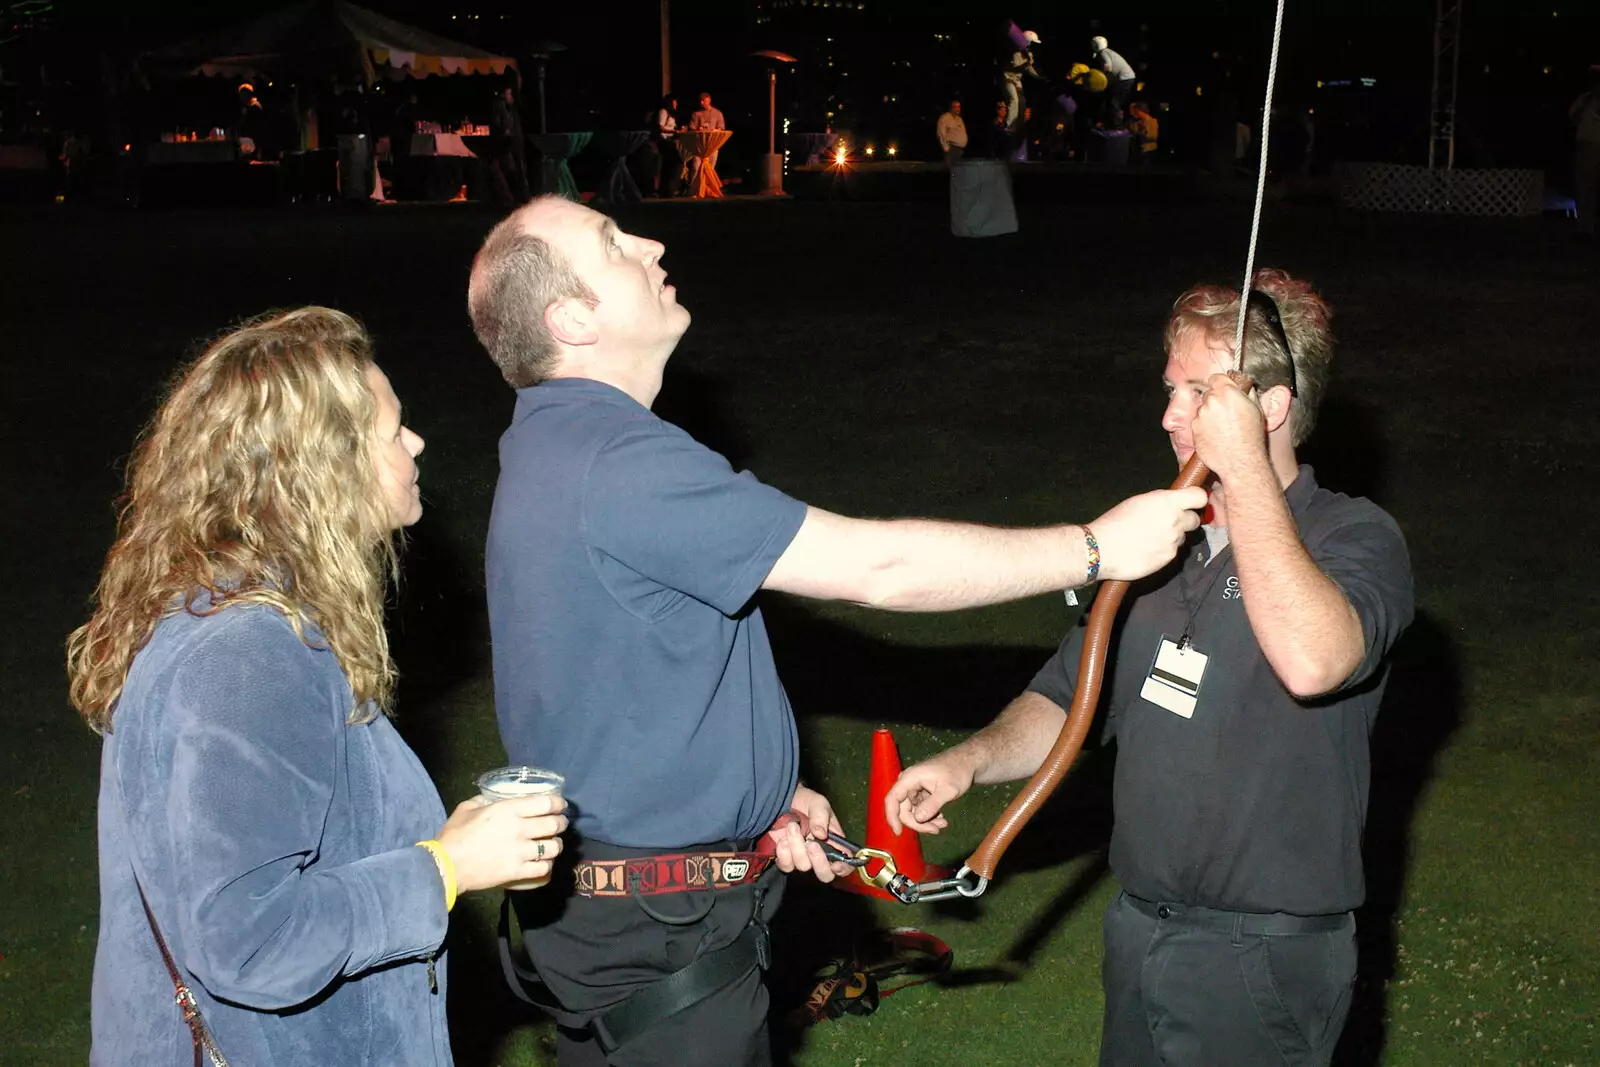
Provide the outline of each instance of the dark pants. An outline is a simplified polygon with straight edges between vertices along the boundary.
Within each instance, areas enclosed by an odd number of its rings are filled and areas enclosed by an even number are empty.
[[[565,898],[545,890],[511,894],[529,955],[550,991],[568,1012],[587,1017],[684,967],[703,954],[733,942],[750,922],[758,903],[763,920],[770,921],[782,897],[783,877],[773,867],[754,885],[716,891],[710,911],[702,920],[683,925],[668,924],[646,914],[634,898]],[[563,1027],[558,1030],[557,1050],[559,1067],[725,1067],[729,1065],[764,1067],[772,1062],[767,1023],[769,997],[759,968],[670,1018],[606,1056],[588,1030]],[[696,914],[708,900],[700,893],[645,897],[653,909],[673,917]],[[646,854],[587,842],[583,847],[589,859]],[[564,884],[560,869],[551,885]]]
[[[658,139],[647,142],[644,153],[644,164],[647,186],[651,195],[672,197],[678,194],[683,166],[676,144],[669,139]]]
[[[1105,1000],[1100,1067],[1300,1067],[1329,1064],[1348,1014],[1356,966],[1355,923],[1352,915],[1309,916],[1247,914],[1147,902],[1119,892],[1105,911],[1103,977]]]
[[[508,143],[492,157],[490,162],[491,174],[491,192],[496,204],[516,206],[527,202],[531,196],[527,175],[525,153],[519,148],[512,146]]]
[[[1120,126],[1124,120],[1127,107],[1131,100],[1136,83],[1135,79],[1124,79],[1111,82],[1108,89],[1103,120],[1107,126]]]

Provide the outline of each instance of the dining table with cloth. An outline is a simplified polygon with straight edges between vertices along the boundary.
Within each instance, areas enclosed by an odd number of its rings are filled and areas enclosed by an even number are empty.
[[[470,146],[463,135],[455,133],[418,131],[411,134],[406,155],[396,157],[397,166],[393,187],[396,199],[419,201],[441,202],[484,197],[485,169],[483,157]]]
[[[411,138],[410,151],[411,156],[434,156],[475,157],[476,153],[466,144],[461,135],[452,133],[414,133]]]
[[[642,195],[627,165],[628,159],[646,144],[651,135],[649,131],[639,130],[597,131],[591,147],[608,161],[597,193],[598,197],[611,203],[632,203],[641,201]]]
[[[594,136],[593,131],[529,134],[526,141],[540,153],[540,193],[553,193],[574,201],[580,201],[579,191],[568,161],[582,152],[590,143]]]
[[[716,172],[713,161],[716,154],[731,137],[731,130],[684,130],[677,134],[678,147],[686,160],[693,160],[689,165],[690,177],[689,196],[693,198],[723,198],[722,183]]]
[[[1013,200],[1010,170],[1005,161],[993,159],[964,159],[950,166],[950,201],[952,234],[959,237],[986,237],[1018,232],[1018,222]]]

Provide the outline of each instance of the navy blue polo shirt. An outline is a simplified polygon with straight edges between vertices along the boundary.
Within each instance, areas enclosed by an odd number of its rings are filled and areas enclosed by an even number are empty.
[[[1359,615],[1365,643],[1364,660],[1336,692],[1302,703],[1283,686],[1255,641],[1230,547],[1209,559],[1204,540],[1196,535],[1178,562],[1133,587],[1111,649],[1102,705],[1117,745],[1110,866],[1127,892],[1151,900],[1257,913],[1330,914],[1353,910],[1365,896],[1360,846],[1370,782],[1369,736],[1386,682],[1385,657],[1413,615],[1413,587],[1406,545],[1393,519],[1373,503],[1320,489],[1309,466],[1302,466],[1285,495],[1307,552],[1340,589]],[[1163,636],[1177,640],[1192,618],[1193,647],[1209,656],[1194,714],[1186,719],[1140,695]],[[1071,703],[1085,630],[1080,624],[1028,687],[1066,709]]]
[[[512,423],[500,440],[501,471],[487,538],[487,583],[498,722],[510,761],[560,771],[580,835],[623,847],[668,849],[758,835],[786,809],[797,781],[798,743],[794,716],[777,675],[765,626],[752,598],[803,523],[805,504],[763,484],[610,385],[586,379],[558,379],[518,391]]]

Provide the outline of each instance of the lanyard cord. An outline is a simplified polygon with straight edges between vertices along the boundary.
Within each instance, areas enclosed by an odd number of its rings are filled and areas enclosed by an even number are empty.
[[[1228,545],[1207,561],[1206,567],[1212,570],[1212,575],[1203,592],[1190,609],[1184,628],[1178,642],[1178,649],[1187,649],[1193,644],[1194,624],[1200,610],[1209,599],[1218,580],[1227,569],[1222,558],[1230,553],[1232,545]]]

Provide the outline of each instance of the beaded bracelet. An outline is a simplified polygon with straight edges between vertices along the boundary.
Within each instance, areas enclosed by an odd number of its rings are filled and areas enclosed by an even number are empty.
[[[1098,543],[1092,530],[1087,524],[1080,525],[1084,535],[1085,551],[1087,559],[1087,570],[1084,584],[1094,583],[1098,578],[1101,562],[1101,556]]]
[[[448,913],[452,909],[458,895],[458,885],[453,861],[442,845],[438,840],[417,841],[417,846],[426,850],[433,859],[444,885],[446,909]]]

